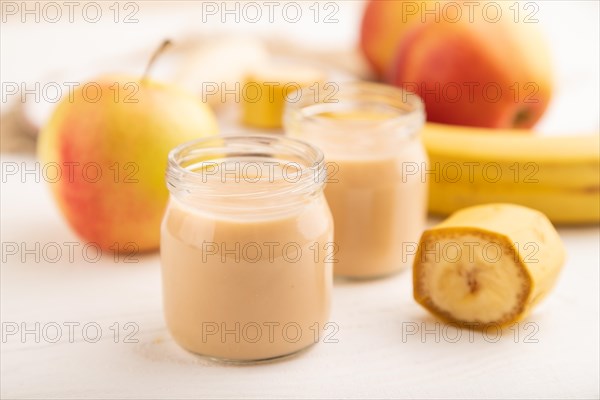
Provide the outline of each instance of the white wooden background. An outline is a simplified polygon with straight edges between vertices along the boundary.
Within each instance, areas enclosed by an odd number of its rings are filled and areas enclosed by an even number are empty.
[[[78,242],[54,206],[46,186],[29,175],[24,181],[3,175],[0,202],[2,256],[0,274],[0,307],[3,332],[0,365],[0,391],[2,398],[364,398],[368,397],[423,398],[599,398],[599,254],[600,232],[597,227],[559,229],[566,244],[569,258],[555,290],[529,318],[495,339],[493,334],[461,332],[461,338],[453,343],[457,331],[440,325],[412,300],[409,270],[389,279],[360,283],[335,281],[331,321],[339,328],[331,343],[320,343],[297,357],[279,362],[252,366],[219,365],[184,352],[173,342],[165,328],[162,314],[158,255],[136,256],[137,263],[114,262],[111,254],[92,264],[84,260],[79,246],[72,262],[65,253],[57,264],[29,257],[24,262],[4,250],[12,242],[29,247],[57,243],[65,251],[64,243]],[[50,70],[72,63],[84,63],[118,54],[152,40],[156,42],[169,31],[179,34],[213,29],[198,23],[184,10],[167,9],[155,3],[140,3],[143,17],[135,27],[110,24],[96,26],[2,23],[0,73],[3,82],[31,82]],[[559,82],[557,97],[540,128],[548,133],[598,128],[598,2],[559,2],[552,6],[541,5],[540,16],[553,42]],[[310,30],[303,37],[325,47],[355,39],[360,2],[341,3],[340,25]],[[38,322],[41,336],[38,344],[34,335],[7,335],[14,322],[33,330]],[[2,155],[2,165],[25,162],[31,168],[36,161],[29,156]],[[97,324],[103,331],[95,344],[93,327],[84,336],[81,329],[84,324]],[[299,27],[276,26],[293,36],[303,35]],[[62,327],[62,337],[53,344],[55,323]],[[67,323],[78,323],[71,343]],[[138,329],[127,344],[125,336],[133,325]],[[407,329],[417,326],[420,333],[406,336]],[[439,339],[432,333],[422,336],[423,327],[439,334]],[[233,30],[256,29],[248,26],[231,26]],[[115,343],[115,322],[120,334]]]

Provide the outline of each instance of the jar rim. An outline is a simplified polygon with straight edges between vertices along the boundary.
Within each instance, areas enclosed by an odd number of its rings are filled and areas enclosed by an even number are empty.
[[[286,101],[284,114],[285,125],[289,124],[291,119],[300,119],[307,122],[333,126],[369,126],[375,123],[381,127],[405,125],[412,126],[418,126],[425,122],[425,108],[422,99],[416,94],[402,88],[379,83],[356,80],[336,84],[337,92],[330,96],[333,98],[319,98],[311,91],[304,91],[292,101],[289,96]],[[335,119],[323,115],[324,113],[345,111],[349,102],[359,102],[363,105],[368,104],[372,106],[376,104],[379,106],[384,105],[390,117],[374,120],[366,119]],[[414,129],[408,136],[418,135],[418,129]],[[353,108],[360,110],[359,106]]]
[[[166,174],[167,186],[171,193],[183,191],[213,198],[226,197],[230,199],[239,196],[245,199],[262,199],[282,195],[308,195],[322,190],[325,183],[325,166],[324,155],[320,149],[304,141],[282,135],[268,134],[236,135],[226,135],[222,134],[198,139],[181,144],[170,151],[168,157],[168,162]],[[278,160],[286,161],[287,154],[289,161],[299,166],[299,179],[292,185],[283,185],[277,188],[270,184],[274,181],[262,178],[255,181],[255,185],[240,186],[240,192],[226,193],[221,191],[219,185],[225,183],[220,177],[197,172],[184,164],[193,165],[194,158],[201,163],[221,161],[221,163],[231,159],[234,154],[237,160],[241,157],[255,158],[263,156],[267,159],[278,151]],[[296,162],[291,160],[299,160],[303,162]]]

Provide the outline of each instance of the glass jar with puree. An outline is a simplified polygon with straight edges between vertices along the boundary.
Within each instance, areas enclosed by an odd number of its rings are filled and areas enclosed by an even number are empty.
[[[337,92],[320,98],[312,91],[306,91],[287,103],[284,120],[286,134],[306,141],[320,148],[325,156],[328,177],[325,195],[332,212],[335,226],[336,260],[334,271],[336,275],[357,278],[371,278],[385,276],[398,271],[411,262],[411,258],[425,225],[427,206],[427,187],[425,179],[427,157],[419,135],[425,119],[422,101],[418,96],[395,87],[365,82],[337,83]]]
[[[317,148],[297,140],[281,136],[223,136],[203,139],[177,147],[169,155],[167,178],[170,197],[161,230],[161,256],[165,318],[169,330],[177,343],[189,351],[209,357],[242,362],[272,359],[292,354],[317,342],[328,320],[332,282],[333,240],[333,224],[331,214],[323,193],[325,175],[323,154]]]

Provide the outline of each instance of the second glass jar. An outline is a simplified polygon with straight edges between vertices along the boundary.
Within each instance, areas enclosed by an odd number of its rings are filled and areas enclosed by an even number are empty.
[[[338,248],[334,270],[336,275],[357,278],[371,278],[384,276],[396,272],[409,263],[425,224],[427,207],[427,185],[424,176],[427,170],[427,157],[419,135],[425,119],[424,109],[421,99],[416,95],[395,87],[365,82],[336,83],[337,92],[320,98],[312,91],[306,91],[287,103],[284,118],[285,134],[305,140],[319,147],[325,154],[328,175],[325,195],[332,212],[335,226],[335,242]]]

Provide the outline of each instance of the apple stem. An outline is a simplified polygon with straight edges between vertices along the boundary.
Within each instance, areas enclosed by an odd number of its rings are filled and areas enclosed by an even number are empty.
[[[144,80],[148,77],[152,67],[154,64],[156,60],[164,51],[164,50],[172,44],[171,40],[167,39],[161,43],[161,44],[154,52],[149,60],[147,64],[144,72],[142,76],[142,80]]]

